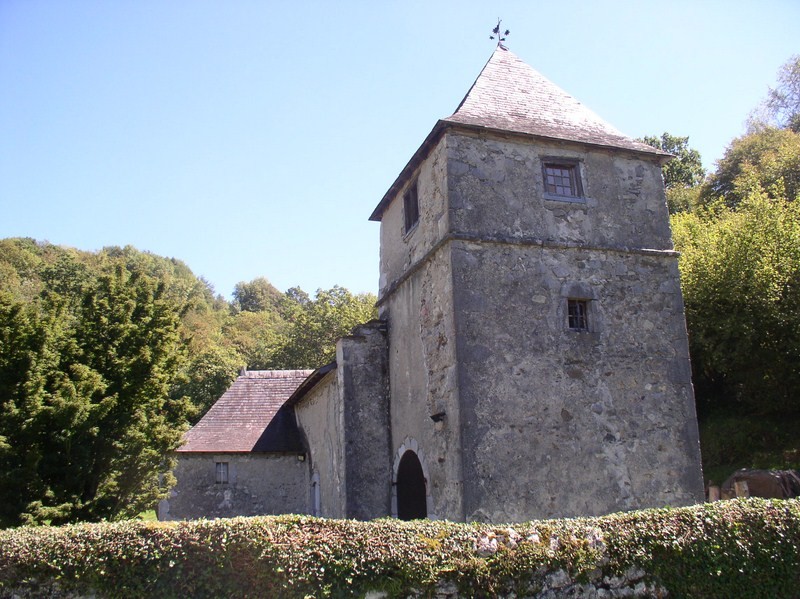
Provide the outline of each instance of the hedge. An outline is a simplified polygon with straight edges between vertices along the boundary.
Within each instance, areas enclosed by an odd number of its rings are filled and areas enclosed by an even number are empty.
[[[604,517],[537,521],[514,525],[464,524],[436,521],[405,522],[388,519],[366,522],[294,516],[261,517],[162,523],[135,521],[50,527],[26,527],[0,531],[0,597],[90,596],[103,597],[356,597],[373,596],[398,597],[593,596],[618,596],[723,597],[800,597],[800,502],[752,499],[616,514]]]

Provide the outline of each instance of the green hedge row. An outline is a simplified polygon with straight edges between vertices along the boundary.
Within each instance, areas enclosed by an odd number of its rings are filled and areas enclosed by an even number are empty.
[[[164,523],[134,521],[54,527],[29,527],[0,531],[0,596],[46,596],[54,590],[111,597],[362,597],[369,591],[384,591],[388,597],[433,596],[445,586],[463,596],[536,595],[557,572],[578,584],[593,582],[601,587],[614,577],[637,569],[655,595],[667,590],[670,597],[800,597],[800,501],[733,500],[684,508],[651,510],[593,518],[538,521],[509,526],[422,521],[408,523],[389,519],[367,522],[319,519],[301,516],[264,517]]]

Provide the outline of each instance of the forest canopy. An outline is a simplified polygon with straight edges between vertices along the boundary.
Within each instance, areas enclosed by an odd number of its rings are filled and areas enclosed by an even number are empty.
[[[172,484],[168,454],[180,444],[183,433],[227,388],[240,369],[316,368],[333,359],[336,339],[375,316],[375,295],[352,293],[340,287],[318,291],[313,298],[297,287],[282,294],[263,278],[237,284],[231,303],[216,295],[208,282],[196,277],[183,262],[130,248],[109,247],[97,252],[86,252],[27,239],[0,239],[0,525],[52,523],[132,517],[153,506]]]

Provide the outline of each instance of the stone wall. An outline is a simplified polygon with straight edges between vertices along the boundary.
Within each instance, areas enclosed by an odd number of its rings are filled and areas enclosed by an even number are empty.
[[[511,521],[562,516],[590,515],[666,504],[683,505],[703,499],[698,438],[677,259],[672,247],[659,164],[635,156],[572,146],[457,136],[448,137],[453,282],[465,472],[465,510],[467,520]],[[544,156],[578,160],[584,195],[583,202],[545,200],[541,162]],[[588,301],[590,330],[568,330],[567,299],[580,298]]]
[[[458,242],[453,249],[465,473],[465,506],[468,520],[506,521],[598,514],[663,505],[684,505],[703,500],[699,463],[699,449],[681,298],[676,284],[677,266],[674,257],[614,253],[573,249],[558,250],[499,244],[470,244]],[[573,331],[567,327],[566,301],[572,295],[589,298],[590,331]]]
[[[450,254],[449,248],[445,245],[432,256],[388,298],[388,312],[391,316],[389,349],[392,439],[394,455],[394,476],[403,451],[410,448],[417,453],[427,477],[427,489],[429,497],[428,516],[458,520],[463,520],[460,415],[457,384],[457,364],[455,330],[452,301]]]
[[[344,447],[347,488],[346,499],[346,517],[365,520],[388,516],[391,508],[391,462],[392,458],[389,427],[388,352],[385,322],[379,321],[357,326],[350,336],[340,339],[337,344],[337,366],[338,388],[343,398],[344,422]]]
[[[385,322],[376,321],[356,327],[352,334],[337,341],[336,367],[314,386],[295,406],[298,423],[305,436],[309,450],[312,482],[318,485],[319,501],[318,515],[325,517],[367,519],[389,516],[390,512],[391,484],[391,452],[389,439],[388,370]]]
[[[447,207],[447,190],[446,183],[447,153],[445,141],[443,139],[430,153],[397,196],[386,209],[381,219],[380,248],[380,268],[379,297],[398,284],[400,279],[408,274],[446,235],[449,229],[449,213]],[[403,202],[402,198],[407,188],[416,181],[417,185],[419,208],[419,222],[409,233],[404,230]]]
[[[336,368],[323,378],[295,407],[299,427],[306,437],[312,480],[318,484],[319,502],[319,511],[318,516],[334,518],[346,518],[346,488],[344,420],[344,410]]]
[[[421,164],[411,181],[417,180],[420,218],[417,226],[406,234],[403,229],[403,191],[386,207],[381,220],[381,284],[380,315],[389,322],[389,370],[391,406],[391,440],[393,455],[393,476],[405,449],[412,449],[420,459],[427,479],[428,516],[463,521],[460,422],[457,382],[457,367],[450,253],[446,240],[449,229],[449,213],[447,209],[446,158],[446,140],[442,139]]]
[[[673,249],[660,166],[656,161],[620,151],[593,149],[564,142],[540,142],[447,134],[449,233],[456,235],[486,240],[514,240],[568,244],[599,248]],[[544,157],[578,160],[584,195],[584,202],[553,201],[545,198],[542,164]]]
[[[292,513],[309,513],[308,466],[295,455],[254,454],[182,454],[177,457],[177,463],[174,474],[178,482],[171,491],[169,499],[162,501],[158,510],[159,520],[175,520]],[[216,462],[227,462],[229,483],[216,484]]]
[[[665,504],[682,505],[703,500],[699,447],[682,299],[658,160],[627,152],[504,136],[450,133],[444,136],[418,168],[420,219],[416,229],[403,233],[402,191],[383,212],[381,228],[381,316],[389,320],[392,444],[396,452],[414,445],[422,453],[434,515],[457,520],[519,521],[537,517],[586,515]],[[552,157],[577,161],[584,196],[578,201],[553,200],[545,195],[541,162]],[[586,300],[591,329],[577,332],[567,327],[567,299]]]

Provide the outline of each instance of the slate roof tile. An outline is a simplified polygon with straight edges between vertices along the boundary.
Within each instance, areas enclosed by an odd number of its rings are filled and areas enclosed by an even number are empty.
[[[504,47],[499,45],[452,116],[438,121],[431,132],[378,204],[370,217],[372,221],[380,221],[385,210],[444,132],[453,127],[464,127],[499,131],[622,149],[650,154],[665,160],[670,154],[627,137]]]
[[[506,48],[498,46],[454,114],[442,120],[449,123],[470,125],[539,136],[663,155],[668,154],[626,136],[535,70]]]
[[[209,452],[302,452],[304,448],[292,408],[284,404],[297,388],[313,371],[309,370],[268,370],[264,371],[247,371],[236,379],[229,388],[194,427],[186,433],[183,446],[178,449],[178,453]]]

